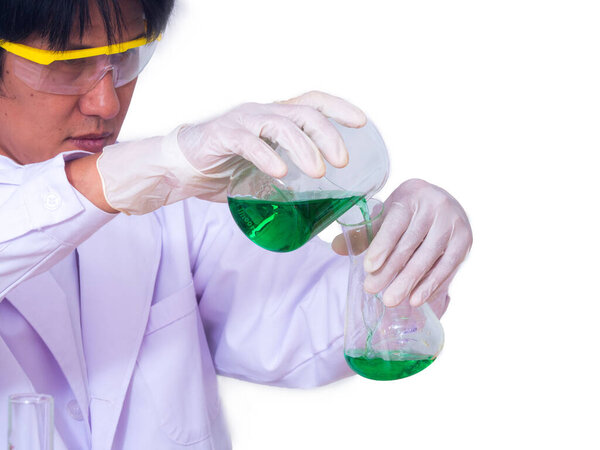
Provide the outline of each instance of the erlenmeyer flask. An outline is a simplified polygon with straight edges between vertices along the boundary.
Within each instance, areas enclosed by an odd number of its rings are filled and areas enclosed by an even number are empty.
[[[228,190],[228,202],[232,216],[244,234],[259,246],[272,251],[285,252],[297,249],[333,222],[362,198],[368,198],[381,189],[387,180],[389,165],[387,150],[380,134],[371,122],[358,129],[345,127],[331,120],[343,139],[350,156],[348,165],[343,168],[335,168],[326,162],[326,175],[316,180],[304,174],[289,158],[288,151],[275,143],[273,147],[287,164],[288,172],[285,177],[278,179],[268,176],[249,163],[238,168],[232,175]]]
[[[363,262],[365,251],[377,230],[383,213],[383,205],[379,200],[371,199],[367,202],[361,201],[338,219],[343,231],[350,258],[350,270],[346,314],[344,352],[346,360],[351,369],[361,376],[376,380],[393,380],[407,377],[417,373],[429,366],[437,357],[442,350],[444,339],[444,333],[440,321],[427,303],[414,309],[406,300],[396,307],[386,307],[381,300],[381,294],[368,294],[364,289],[365,272],[363,266]]]

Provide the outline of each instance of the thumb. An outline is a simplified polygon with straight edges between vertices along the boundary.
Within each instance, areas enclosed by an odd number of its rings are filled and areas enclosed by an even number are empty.
[[[369,241],[365,228],[350,231],[348,235],[351,248],[353,255],[359,255],[367,249],[369,245]],[[349,254],[347,242],[344,235],[340,234],[334,238],[331,245],[332,249],[337,253],[345,256]]]
[[[348,255],[348,251],[345,240],[343,234],[338,234],[333,240],[331,244],[332,250],[339,255],[346,256]]]

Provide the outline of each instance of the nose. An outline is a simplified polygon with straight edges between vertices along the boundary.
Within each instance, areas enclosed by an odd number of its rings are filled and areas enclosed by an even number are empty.
[[[79,108],[84,115],[92,116],[96,116],[106,120],[114,118],[119,113],[120,107],[120,103],[113,81],[113,73],[110,69],[95,86],[89,91],[81,96],[79,102]]]

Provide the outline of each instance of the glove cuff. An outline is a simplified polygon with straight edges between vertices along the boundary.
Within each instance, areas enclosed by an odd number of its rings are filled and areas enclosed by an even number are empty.
[[[112,207],[126,214],[145,214],[165,205],[196,195],[202,184],[201,174],[191,164],[180,150],[177,139],[180,129],[186,125],[181,125],[164,137],[155,137],[139,141],[115,144],[105,148],[97,161],[97,169],[102,181],[103,192],[108,203]]]

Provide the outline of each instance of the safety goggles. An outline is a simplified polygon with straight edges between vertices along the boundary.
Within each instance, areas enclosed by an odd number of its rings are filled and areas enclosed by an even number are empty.
[[[14,75],[34,90],[54,94],[77,95],[89,92],[111,70],[114,87],[119,87],[132,81],[137,77],[149,61],[161,36],[151,41],[144,37],[121,43],[108,46],[58,52],[40,49],[20,44],[0,40],[0,47],[17,56],[13,61],[12,68]]]

